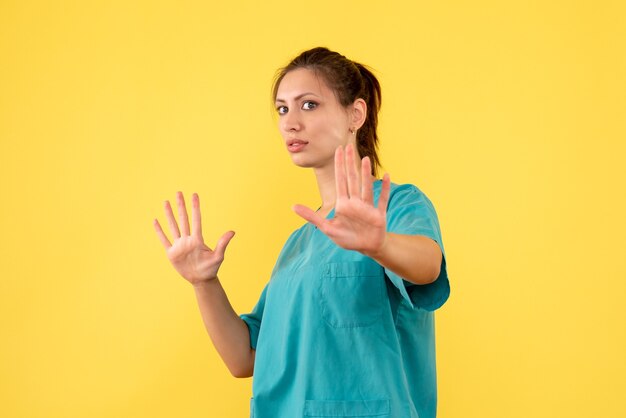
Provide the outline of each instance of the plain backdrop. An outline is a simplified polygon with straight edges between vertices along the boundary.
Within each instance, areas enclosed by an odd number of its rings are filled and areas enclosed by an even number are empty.
[[[252,380],[231,378],[206,335],[191,286],[173,271],[151,225],[154,217],[164,221],[163,202],[179,191],[200,194],[205,236],[211,245],[229,228],[236,231],[220,276],[236,312],[250,312],[288,235],[303,222],[290,210],[293,204],[319,205],[313,173],[292,165],[276,127],[277,119],[269,95],[275,70],[304,49],[323,45],[373,67],[384,89],[380,126],[382,163],[395,183],[414,183],[432,199],[440,218],[452,289],[451,299],[436,315],[440,418],[591,417],[616,418],[626,416],[626,228],[625,157],[626,121],[626,9],[621,1],[317,1],[313,2],[67,1],[0,1],[0,416],[13,418],[190,417],[247,417]]]

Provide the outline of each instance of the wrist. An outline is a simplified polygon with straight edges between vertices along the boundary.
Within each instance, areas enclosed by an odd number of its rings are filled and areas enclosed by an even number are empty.
[[[362,253],[367,256],[377,261],[383,258],[388,245],[388,241],[389,233],[385,232],[384,236],[380,244],[369,250],[363,251]]]
[[[193,286],[195,290],[202,290],[214,286],[219,280],[217,276],[216,277],[209,279],[200,280],[192,283],[192,287]]]

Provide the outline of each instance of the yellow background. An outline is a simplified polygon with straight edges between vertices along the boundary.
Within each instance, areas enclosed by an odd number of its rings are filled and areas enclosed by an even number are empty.
[[[451,300],[437,313],[439,417],[626,417],[626,202],[624,165],[626,128],[626,11],[621,1],[439,2],[426,1],[204,2],[151,1],[43,2],[3,0],[0,4],[0,328],[0,417],[247,417],[252,379],[233,379],[217,355],[203,327],[192,289],[170,266],[151,226],[152,218],[163,219],[162,202],[180,191],[200,194],[205,236],[212,243],[228,228],[236,231],[220,276],[233,305],[240,314],[252,309],[288,233],[302,222],[290,211],[293,203],[319,204],[313,173],[293,167],[277,132],[269,95],[274,70],[302,50],[322,44],[374,67],[384,89],[380,128],[382,164],[396,182],[415,182],[433,201],[440,217],[452,286]]]

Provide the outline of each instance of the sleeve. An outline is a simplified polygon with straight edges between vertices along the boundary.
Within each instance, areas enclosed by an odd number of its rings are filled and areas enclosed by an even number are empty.
[[[250,337],[250,347],[256,350],[256,348],[259,334],[263,316],[267,290],[268,285],[266,285],[262,292],[260,297],[257,303],[253,309],[250,313],[239,315],[241,319],[245,322],[249,329]]]
[[[405,280],[390,270],[385,268],[385,273],[387,277],[400,293],[405,303],[412,308],[416,308],[433,311],[442,306],[448,298],[450,289],[446,265],[446,258],[437,215],[431,201],[416,187],[412,185],[401,185],[392,189],[387,210],[387,228],[389,232],[412,235],[422,235],[430,238],[437,242],[441,249],[443,257],[439,276],[434,282],[423,285],[418,285]]]

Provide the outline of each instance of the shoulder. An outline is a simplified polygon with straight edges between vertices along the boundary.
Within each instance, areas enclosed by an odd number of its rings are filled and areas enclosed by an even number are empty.
[[[422,193],[421,192],[418,187],[414,185],[409,183],[401,184],[391,183],[390,186],[390,196],[393,195],[406,193],[407,194],[418,193]]]
[[[402,184],[391,183],[390,188],[389,202],[388,205],[391,206],[397,203],[424,203],[429,205],[433,205],[430,200],[423,191],[413,184],[408,183]]]

